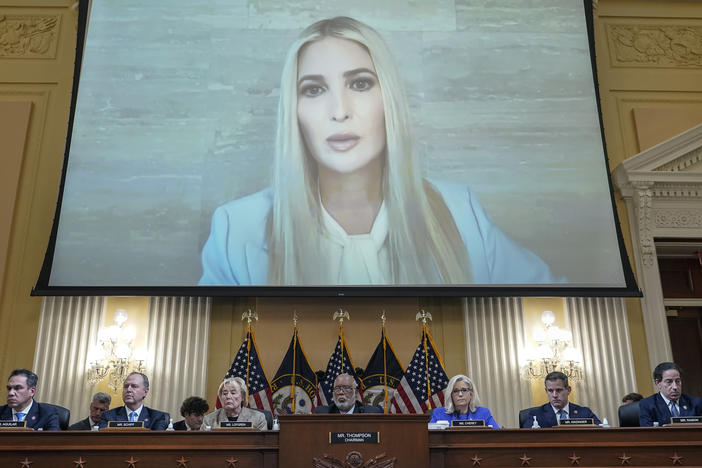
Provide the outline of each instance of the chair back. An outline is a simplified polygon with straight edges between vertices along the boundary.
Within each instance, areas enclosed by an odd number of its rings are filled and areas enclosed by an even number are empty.
[[[263,409],[251,408],[250,409],[263,413],[264,416],[266,420],[268,430],[272,430],[273,424],[273,420],[272,413],[269,411]]]
[[[640,427],[639,418],[639,402],[637,401],[629,404],[622,405],[618,408],[618,412],[619,422],[620,427]]]
[[[527,420],[530,412],[539,407],[530,407],[532,408],[528,408],[520,410],[518,420],[519,418],[519,428],[523,427]]]
[[[70,410],[64,407],[52,404],[42,403],[43,405],[51,407],[55,409],[58,417],[59,426],[61,430],[67,430],[69,425],[70,415]]]

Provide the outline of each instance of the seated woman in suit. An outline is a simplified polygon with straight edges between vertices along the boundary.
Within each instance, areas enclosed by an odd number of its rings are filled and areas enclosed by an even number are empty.
[[[218,396],[221,403],[222,407],[206,415],[199,430],[204,430],[208,427],[212,428],[219,427],[221,422],[227,421],[252,422],[252,427],[261,430],[267,430],[267,424],[264,414],[260,412],[246,407],[248,400],[247,388],[245,382],[240,377],[226,378],[220,385],[218,391]]]
[[[430,423],[441,421],[464,420],[484,420],[486,426],[490,426],[495,429],[500,427],[491,414],[489,408],[478,406],[480,402],[478,394],[474,384],[471,379],[464,375],[458,374],[451,378],[445,391],[445,407],[436,408],[432,413]]]

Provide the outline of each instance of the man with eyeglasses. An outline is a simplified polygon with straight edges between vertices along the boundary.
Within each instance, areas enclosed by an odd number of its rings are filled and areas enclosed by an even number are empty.
[[[664,362],[655,367],[653,374],[654,383],[659,392],[639,401],[639,421],[641,427],[649,427],[657,423],[661,425],[670,423],[672,417],[689,416],[702,416],[702,399],[682,393],[681,371],[677,364],[670,362]]]
[[[357,384],[351,375],[345,373],[338,375],[334,382],[332,404],[327,406],[319,406],[314,409],[314,413],[321,414],[348,414],[371,413],[382,413],[382,411],[378,406],[365,405],[356,399],[356,394]]]

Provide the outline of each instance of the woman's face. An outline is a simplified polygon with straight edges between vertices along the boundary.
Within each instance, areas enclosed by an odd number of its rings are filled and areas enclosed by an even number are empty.
[[[326,37],[303,47],[298,58],[298,103],[297,112],[298,122],[307,147],[318,164],[331,171],[346,174],[363,168],[382,154],[386,145],[385,122],[383,101],[378,80],[372,60],[364,47],[354,41],[332,37]]]
[[[452,400],[455,408],[461,410],[463,413],[468,407],[472,398],[472,390],[469,389],[469,385],[464,381],[457,381],[454,386],[452,392]]]
[[[227,412],[233,411],[237,411],[241,408],[242,398],[240,390],[236,385],[225,384],[222,389],[219,395],[222,406]]]

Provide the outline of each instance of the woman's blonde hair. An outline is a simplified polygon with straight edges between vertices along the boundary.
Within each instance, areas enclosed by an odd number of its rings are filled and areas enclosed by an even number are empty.
[[[220,383],[217,393],[219,397],[223,390],[225,385],[229,385],[237,388],[241,396],[241,407],[248,406],[248,392],[247,387],[243,379],[239,377],[231,377],[224,380]]]
[[[269,258],[269,285],[316,285],[329,284],[329,275],[325,261],[319,261],[320,241],[324,230],[318,190],[317,164],[306,149],[298,124],[297,111],[298,55],[305,45],[326,37],[336,37],[354,41],[366,49],[374,65],[382,94],[385,116],[386,149],[384,157],[382,189],[388,215],[388,248],[390,263],[391,284],[466,284],[472,282],[467,251],[451,215],[439,193],[421,178],[421,161],[412,148],[408,105],[402,82],[389,49],[378,33],[367,25],[348,17],[337,17],[317,22],[305,29],[291,47],[285,61],[281,80],[273,187],[273,208],[268,220],[267,235]]]
[[[477,407],[480,405],[480,401],[478,393],[472,380],[468,377],[459,373],[451,378],[445,390],[444,396],[445,400],[445,409],[448,414],[455,412],[455,408],[452,397],[452,392],[457,382],[464,382],[468,385],[468,389],[473,393],[469,403],[469,409],[471,413],[475,412]]]

